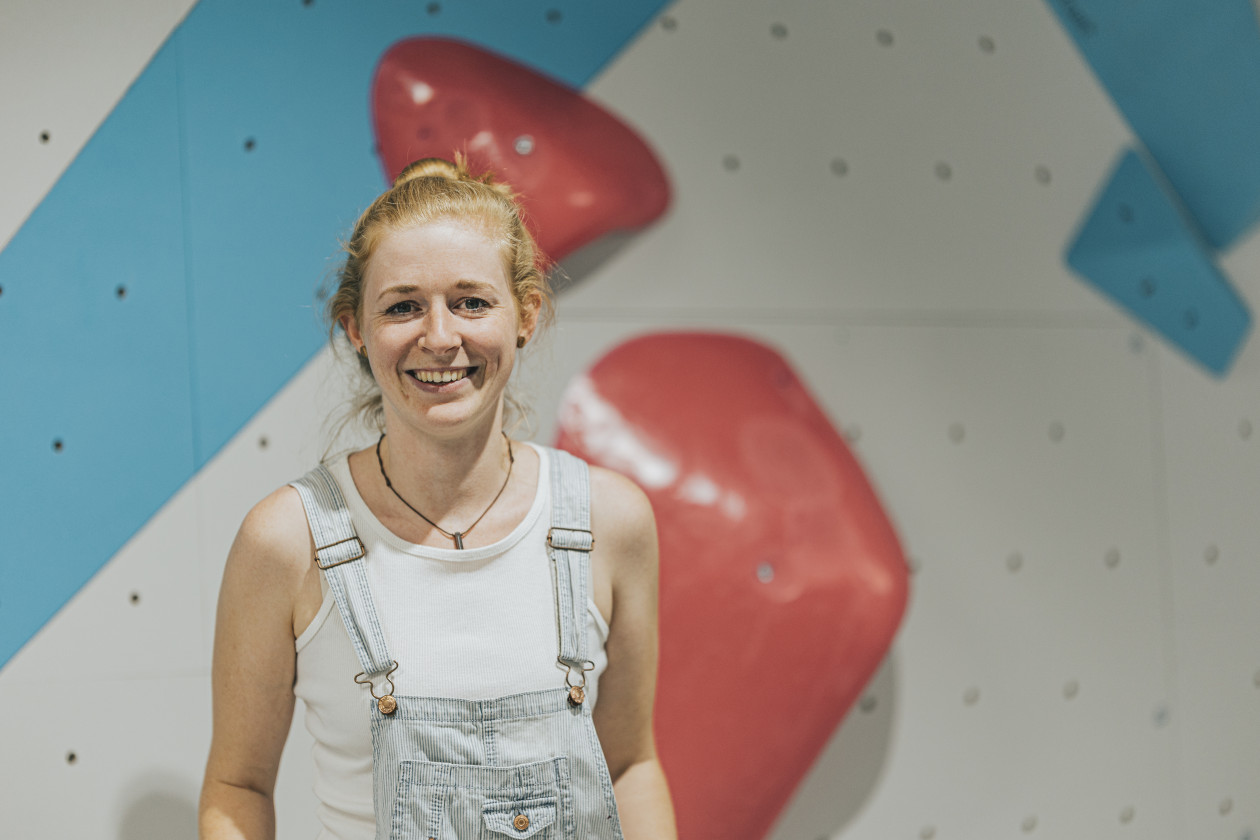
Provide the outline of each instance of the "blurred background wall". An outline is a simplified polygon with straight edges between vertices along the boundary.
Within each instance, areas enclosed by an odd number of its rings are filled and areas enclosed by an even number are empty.
[[[0,561],[0,817],[13,837],[191,837],[210,728],[209,660],[218,582],[235,527],[255,500],[304,471],[333,445],[324,418],[342,402],[343,367],[323,346],[315,293],[352,218],[385,184],[373,152],[367,89],[374,60],[390,42],[419,33],[453,34],[505,53],[577,87],[636,127],[663,160],[675,193],[669,214],[588,270],[560,298],[557,329],[523,371],[537,414],[533,438],[552,441],[560,395],[571,378],[628,337],[672,328],[740,333],[774,346],[797,369],[864,466],[901,538],[913,573],[910,608],[886,661],[780,816],[772,838],[1251,838],[1260,827],[1260,556],[1260,349],[1248,342],[1223,375],[1213,375],[1074,276],[1063,253],[1134,133],[1047,4],[954,0],[625,3],[599,12],[582,3],[284,1],[259,9],[240,1],[10,2],[0,6],[0,319],[6,410],[0,417],[4,540]],[[314,836],[308,739],[298,710],[276,793],[281,838]],[[1217,256],[1242,299],[1260,301],[1260,241],[1251,230]]]

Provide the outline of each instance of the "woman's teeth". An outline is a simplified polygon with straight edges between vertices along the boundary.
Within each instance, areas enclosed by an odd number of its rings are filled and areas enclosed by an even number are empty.
[[[458,381],[468,376],[468,368],[463,369],[442,371],[414,371],[413,375],[422,382],[438,384]]]

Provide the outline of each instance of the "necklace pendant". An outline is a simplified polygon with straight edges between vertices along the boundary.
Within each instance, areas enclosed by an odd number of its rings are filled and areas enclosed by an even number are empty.
[[[456,532],[452,534],[454,541],[456,549],[464,549],[463,538],[462,540],[463,534],[460,532]]]

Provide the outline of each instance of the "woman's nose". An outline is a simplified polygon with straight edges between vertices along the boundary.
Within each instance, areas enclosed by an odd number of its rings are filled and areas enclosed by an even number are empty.
[[[433,306],[426,318],[425,328],[420,340],[421,346],[435,353],[440,354],[457,348],[459,344],[459,337],[458,330],[454,315],[442,306]]]

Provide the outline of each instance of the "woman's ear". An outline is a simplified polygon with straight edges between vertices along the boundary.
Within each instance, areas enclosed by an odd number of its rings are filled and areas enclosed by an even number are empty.
[[[536,329],[541,309],[541,294],[534,290],[526,299],[520,307],[518,336],[527,343]]]
[[[357,353],[364,344],[357,321],[352,315],[347,314],[342,316],[340,320],[340,325]]]

